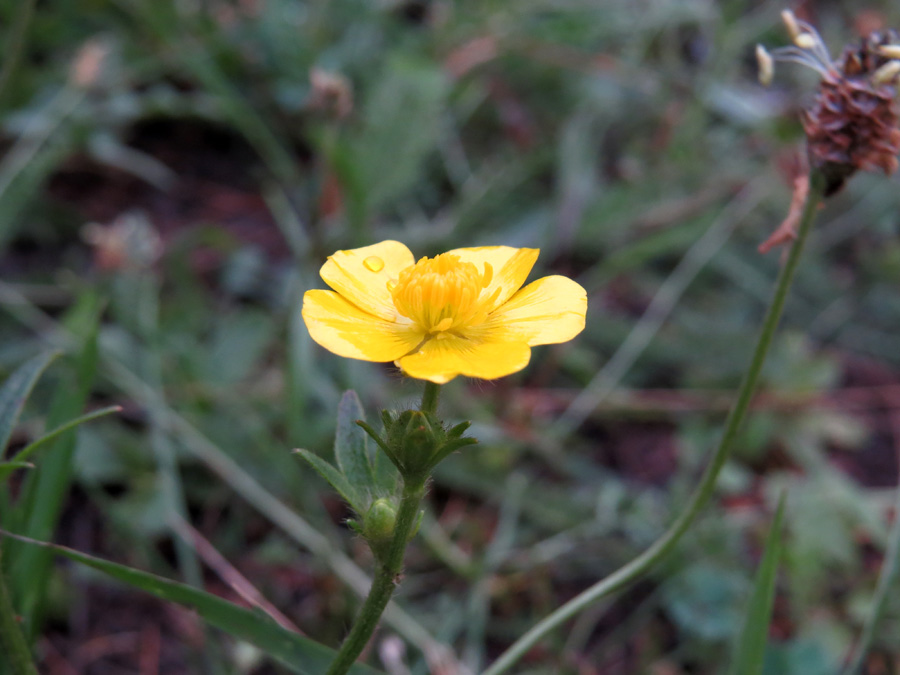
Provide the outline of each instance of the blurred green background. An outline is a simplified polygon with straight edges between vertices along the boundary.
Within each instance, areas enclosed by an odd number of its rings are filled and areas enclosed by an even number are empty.
[[[560,272],[578,280],[589,291],[588,328],[570,344],[537,348],[526,371],[493,383],[457,380],[443,388],[442,411],[448,419],[472,419],[480,445],[442,463],[427,501],[426,524],[410,549],[399,605],[376,636],[369,662],[391,673],[477,672],[540,618],[647,547],[678,512],[702,468],[746,363],[777,272],[780,254],[755,251],[788,211],[791,179],[803,147],[798,112],[814,93],[815,73],[780,65],[770,90],[756,84],[754,45],[786,45],[778,3],[737,0],[331,0],[59,0],[52,2],[0,1],[0,378],[41,350],[65,351],[41,381],[12,442],[20,447],[61,414],[118,403],[123,413],[82,426],[75,443],[39,457],[36,472],[15,474],[3,508],[9,512],[25,482],[45,473],[43,537],[107,558],[200,585],[235,601],[238,573],[301,631],[336,646],[355,614],[361,571],[372,568],[367,548],[343,523],[350,513],[321,479],[289,454],[297,446],[329,457],[340,394],[356,388],[373,421],[379,409],[415,402],[422,388],[389,366],[343,360],[312,344],[300,317],[300,302],[329,252],[388,239],[402,240],[419,256],[464,246],[500,244],[541,248],[534,276]],[[722,673],[740,624],[777,495],[787,489],[785,548],[765,673],[772,675],[837,674],[868,614],[890,527],[900,441],[900,222],[896,178],[860,174],[822,210],[764,375],[761,395],[711,505],[671,558],[645,582],[587,612],[530,653],[515,673]],[[275,673],[263,654],[203,626],[194,615],[59,562],[37,576],[32,624],[43,674]],[[868,30],[900,25],[897,3],[811,0],[793,8],[818,26],[834,54]],[[900,594],[889,596],[864,673],[891,673],[900,668]],[[435,643],[447,644],[459,665],[436,670]],[[96,360],[83,356],[96,337]]]

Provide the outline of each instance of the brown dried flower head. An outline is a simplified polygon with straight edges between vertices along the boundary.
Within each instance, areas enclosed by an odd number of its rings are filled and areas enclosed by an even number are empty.
[[[820,73],[822,79],[813,107],[803,112],[802,123],[807,136],[809,161],[826,179],[826,196],[837,192],[851,175],[859,170],[880,170],[889,175],[900,167],[897,156],[900,151],[900,111],[895,100],[900,69],[900,40],[894,31],[885,34],[873,33],[861,40],[859,45],[846,47],[837,62],[832,60],[818,32],[809,24],[796,18],[789,10],[781,15],[794,44],[768,52],[762,46],[757,49],[761,80],[765,84],[771,81],[774,61],[792,61],[808,66]]]

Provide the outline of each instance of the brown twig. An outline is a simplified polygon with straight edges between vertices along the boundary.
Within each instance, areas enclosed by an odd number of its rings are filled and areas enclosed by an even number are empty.
[[[809,180],[808,175],[804,173],[794,178],[792,199],[787,216],[769,238],[757,248],[763,255],[775,247],[793,242],[797,236],[797,228],[809,190]]]
[[[211,569],[246,602],[264,612],[283,628],[300,634],[304,634],[296,625],[267,600],[259,590],[218,552],[216,548],[185,520],[176,514],[172,517],[170,524],[178,536],[191,545],[206,565]]]

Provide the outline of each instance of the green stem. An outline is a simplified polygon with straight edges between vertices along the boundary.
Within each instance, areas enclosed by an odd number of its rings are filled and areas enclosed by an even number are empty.
[[[0,565],[0,643],[4,646],[15,675],[37,675],[37,671],[33,663],[28,645],[20,628],[2,570],[2,565]]]
[[[370,639],[400,579],[405,551],[418,517],[420,503],[424,495],[427,476],[420,479],[404,478],[402,495],[396,519],[394,532],[387,555],[383,557],[376,556],[376,571],[371,588],[351,630],[326,675],[344,675],[351,667]],[[426,381],[420,408],[421,412],[435,414],[441,385]]]
[[[342,645],[337,656],[327,671],[327,675],[343,675],[348,672],[368,642],[376,627],[384,610],[387,605],[400,578],[406,546],[416,522],[420,503],[425,491],[424,480],[414,483],[404,482],[403,493],[397,515],[394,534],[388,554],[383,560],[378,561],[375,576],[368,595],[349,634]]]
[[[426,381],[420,408],[420,412],[433,414],[436,412],[439,393],[440,391],[440,385],[434,383],[429,381]]]
[[[818,172],[812,171],[810,175],[810,186],[801,217],[796,241],[790,249],[787,260],[779,275],[772,301],[765,317],[750,365],[742,381],[735,404],[729,414],[721,440],[699,483],[685,509],[664,534],[639,556],[577,596],[542,620],[506,650],[482,675],[498,675],[507,671],[539,641],[560,625],[600,599],[629,585],[667,555],[675,546],[712,495],[718,475],[725,463],[745,417],[767,354],[780,319],[788,292],[797,268],[802,251],[812,226],[816,210],[822,198],[824,180]]]

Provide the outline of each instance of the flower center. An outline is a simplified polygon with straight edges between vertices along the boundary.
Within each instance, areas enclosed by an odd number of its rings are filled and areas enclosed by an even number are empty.
[[[414,265],[401,271],[398,280],[389,282],[388,286],[398,313],[411,320],[426,333],[439,335],[447,331],[458,331],[466,327],[479,324],[486,318],[489,310],[500,291],[499,287],[492,298],[480,298],[482,291],[490,284],[493,274],[492,266],[486,262],[482,273],[473,263],[460,261],[457,255],[446,253],[431,259],[425,256]]]

